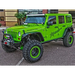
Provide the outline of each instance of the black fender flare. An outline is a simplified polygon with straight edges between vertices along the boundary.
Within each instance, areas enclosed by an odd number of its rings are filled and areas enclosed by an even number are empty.
[[[21,40],[28,36],[30,34],[26,33],[22,35],[22,39]]]
[[[68,32],[72,31],[73,33],[73,27],[68,27],[70,28],[66,28],[64,32],[63,37],[68,33],[66,32]]]
[[[22,40],[28,36],[31,35],[37,35],[41,41],[44,41],[44,39],[41,33],[39,32],[33,32],[29,33],[26,33],[22,35]]]

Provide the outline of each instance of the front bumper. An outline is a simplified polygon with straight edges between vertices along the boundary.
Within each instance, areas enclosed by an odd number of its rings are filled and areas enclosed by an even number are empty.
[[[1,42],[2,42],[2,44],[13,47],[17,47],[15,48],[20,47],[21,43],[22,42],[19,42],[15,43],[15,42],[10,34],[3,34],[3,38]],[[5,38],[5,36],[6,36],[6,37]],[[8,37],[7,38],[7,36],[8,36]]]

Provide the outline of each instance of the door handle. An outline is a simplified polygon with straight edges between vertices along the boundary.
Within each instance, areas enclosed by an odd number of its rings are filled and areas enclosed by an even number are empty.
[[[57,28],[58,28],[58,26],[54,27]]]
[[[65,27],[65,25],[62,26]]]
[[[49,26],[46,27],[49,28]]]

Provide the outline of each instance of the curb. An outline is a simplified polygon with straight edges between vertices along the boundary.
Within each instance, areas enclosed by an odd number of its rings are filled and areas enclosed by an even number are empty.
[[[0,30],[6,29],[6,27],[1,27]]]

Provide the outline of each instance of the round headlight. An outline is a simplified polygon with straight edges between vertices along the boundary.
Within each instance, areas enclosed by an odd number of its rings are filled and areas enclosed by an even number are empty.
[[[18,32],[18,35],[21,36],[21,34],[22,33]]]

